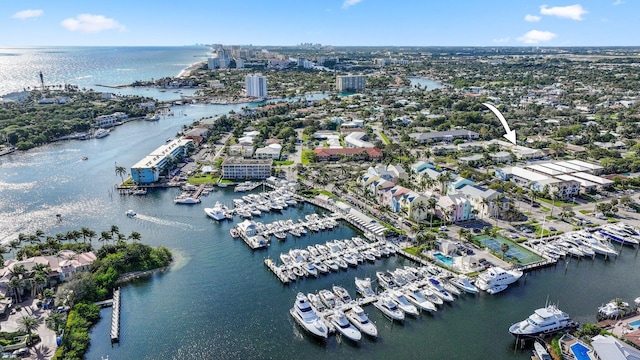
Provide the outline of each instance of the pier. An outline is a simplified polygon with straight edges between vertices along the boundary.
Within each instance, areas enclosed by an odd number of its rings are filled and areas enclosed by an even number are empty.
[[[112,304],[113,308],[112,309],[112,320],[111,329],[110,333],[111,343],[119,343],[120,335],[120,288],[114,289]]]

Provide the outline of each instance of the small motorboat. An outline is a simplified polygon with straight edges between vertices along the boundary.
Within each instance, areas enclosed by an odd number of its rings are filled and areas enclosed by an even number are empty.
[[[330,317],[331,324],[334,326],[337,331],[345,337],[355,342],[360,341],[362,336],[360,331],[353,325],[349,322],[342,310],[338,310],[336,309]]]
[[[130,209],[131,210],[127,210],[125,213],[126,216],[132,218],[130,217],[135,217],[137,215],[135,211]]]
[[[378,333],[376,325],[372,322],[370,320],[367,315],[364,311],[360,306],[356,305],[351,310],[347,311],[345,315],[351,323],[363,333],[369,336],[373,337],[377,337]]]
[[[498,293],[506,289],[509,286],[502,284],[496,284],[487,289],[486,292],[493,295],[494,294]]]
[[[372,304],[386,316],[393,320],[402,321],[404,320],[405,316],[404,312],[398,308],[395,302],[385,294],[384,294],[379,297],[377,301]]]

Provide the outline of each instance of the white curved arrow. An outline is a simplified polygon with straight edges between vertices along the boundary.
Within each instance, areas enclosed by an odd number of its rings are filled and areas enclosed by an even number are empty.
[[[515,145],[516,145],[516,132],[515,130],[511,130],[506,120],[499,110],[496,107],[489,103],[481,103],[488,108],[497,116],[504,128],[506,133],[507,134],[503,135],[505,138]]]

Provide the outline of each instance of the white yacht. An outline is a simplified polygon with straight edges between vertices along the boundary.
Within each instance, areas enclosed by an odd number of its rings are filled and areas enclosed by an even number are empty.
[[[324,303],[327,308],[332,309],[336,307],[339,303],[335,295],[330,291],[326,289],[321,289],[318,293],[320,300]]]
[[[337,331],[344,336],[349,339],[356,342],[360,341],[362,336],[359,330],[353,325],[349,321],[342,310],[338,310],[336,309],[330,317],[330,321]]]
[[[178,197],[174,198],[174,203],[177,204],[197,204],[201,202],[201,200],[202,199],[189,196],[176,196]]]
[[[363,333],[369,336],[373,337],[377,337],[378,333],[376,325],[372,322],[370,320],[367,315],[364,311],[360,306],[356,305],[351,310],[347,311],[345,315],[350,322]]]
[[[523,275],[522,271],[516,270],[505,270],[499,267],[491,267],[479,275],[476,281],[475,285],[481,290],[486,291],[495,285],[507,285],[511,284],[515,282]]]
[[[444,289],[442,285],[437,279],[430,277],[428,280],[428,285],[434,293],[437,296],[444,300],[444,301],[451,302],[455,300],[453,296],[446,290]]]
[[[399,290],[387,290],[390,297],[404,313],[409,315],[416,316],[420,315],[417,308],[407,300],[406,296]]]
[[[403,291],[407,299],[413,304],[420,309],[424,311],[434,312],[438,310],[435,305],[431,302],[426,299],[422,293],[417,287],[411,285]]]
[[[218,221],[224,220],[227,219],[227,213],[226,215],[227,210],[225,206],[217,201],[213,208],[204,208],[204,212],[210,217]]]
[[[606,257],[611,256],[616,256],[619,254],[608,241],[608,240],[603,238],[596,235],[584,234],[580,234],[583,241],[593,249],[595,253],[606,256]]]
[[[354,302],[347,290],[343,287],[342,286],[334,285],[332,289],[334,293],[343,303],[348,304]]]
[[[339,267],[337,263],[332,259],[327,259],[323,260],[323,264],[330,270],[333,271],[338,271],[339,269]]]
[[[549,305],[545,307],[535,310],[535,312],[526,319],[514,324],[509,328],[509,332],[516,337],[534,337],[539,335],[555,333],[569,328],[576,327],[577,323],[570,318],[568,314],[560,310],[554,305]]]
[[[356,277],[355,280],[356,291],[361,295],[364,297],[370,297],[375,296],[375,293],[372,288],[371,283],[371,279],[369,278],[359,279],[361,278]]]
[[[372,304],[386,316],[393,320],[403,321],[405,317],[404,312],[398,308],[395,302],[386,294],[381,294],[377,301]]]
[[[536,359],[539,360],[552,360],[552,358],[547,351],[544,345],[542,345],[539,341],[535,341],[534,343],[534,347],[533,354],[534,354]]]
[[[486,292],[492,295],[493,295],[507,289],[508,286],[503,284],[495,284],[493,285],[487,289],[486,288]]]
[[[317,315],[309,303],[307,298],[303,293],[299,292],[296,297],[295,306],[289,310],[291,315],[297,323],[310,333],[315,336],[326,339],[328,336],[328,328],[324,323]]]
[[[103,138],[109,135],[110,135],[110,131],[106,129],[100,128],[94,134],[94,138]]]
[[[478,293],[478,288],[472,284],[467,276],[463,274],[461,274],[449,280],[450,283],[460,289],[466,292],[471,294],[475,294]]]

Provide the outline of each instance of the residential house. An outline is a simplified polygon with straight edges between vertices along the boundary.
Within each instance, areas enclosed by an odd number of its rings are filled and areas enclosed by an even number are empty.
[[[382,157],[382,151],[377,148],[341,149],[337,149],[317,148],[313,150],[319,161],[336,161],[341,159],[342,157],[347,156],[353,157],[354,160],[381,161]]]
[[[454,223],[456,222],[470,220],[476,218],[472,211],[471,203],[468,197],[463,194],[455,194],[453,195],[440,196],[436,205],[436,214],[440,219]]]

